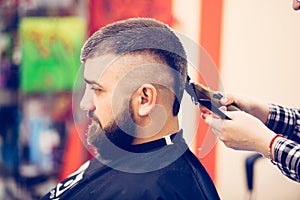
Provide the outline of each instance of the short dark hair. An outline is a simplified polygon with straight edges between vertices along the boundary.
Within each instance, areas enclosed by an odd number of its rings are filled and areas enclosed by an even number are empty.
[[[155,55],[170,67],[172,72],[175,71],[173,74],[175,98],[173,106],[173,114],[177,115],[179,111],[187,76],[187,64],[186,53],[181,42],[172,29],[167,25],[154,19],[146,18],[130,18],[130,19],[119,21],[108,25],[98,30],[87,40],[82,49],[80,58],[83,63],[88,59],[93,57],[112,53],[113,54],[120,55],[134,53],[152,52],[151,54]]]

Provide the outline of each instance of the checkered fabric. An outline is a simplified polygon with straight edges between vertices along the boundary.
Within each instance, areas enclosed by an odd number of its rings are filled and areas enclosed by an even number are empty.
[[[269,108],[270,108],[269,118],[267,124],[268,127],[276,133],[281,134],[285,136],[285,138],[281,138],[275,145],[274,158],[274,162],[276,166],[280,169],[282,173],[291,179],[300,182],[300,109],[291,108],[287,108],[274,104],[270,104]]]

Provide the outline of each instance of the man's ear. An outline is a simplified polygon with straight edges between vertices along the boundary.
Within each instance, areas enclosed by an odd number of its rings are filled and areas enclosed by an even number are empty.
[[[154,108],[157,102],[157,91],[155,87],[151,84],[144,84],[137,90],[138,96],[138,114],[141,116],[145,116],[149,115]]]

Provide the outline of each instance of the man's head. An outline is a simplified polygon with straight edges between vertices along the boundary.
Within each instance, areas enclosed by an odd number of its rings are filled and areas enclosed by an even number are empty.
[[[136,18],[114,23],[102,28],[91,36],[86,42],[82,49],[81,60],[84,65],[84,76],[87,86],[81,105],[82,109],[87,110],[90,116],[93,120],[93,124],[90,128],[89,133],[89,139],[91,143],[98,147],[97,141],[101,140],[101,135],[105,135],[116,145],[125,147],[130,144],[137,136],[137,132],[146,134],[141,137],[151,137],[158,133],[163,129],[173,131],[170,125],[172,120],[177,119],[181,100],[183,95],[187,73],[187,67],[186,54],[180,41],[171,29],[163,23],[150,19],[140,18]]]

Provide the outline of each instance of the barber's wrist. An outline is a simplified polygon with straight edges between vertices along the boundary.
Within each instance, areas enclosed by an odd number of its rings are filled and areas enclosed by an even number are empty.
[[[269,115],[269,104],[265,102],[261,101],[259,102],[258,102],[256,106],[252,108],[250,112],[249,113],[253,115],[259,119],[265,124],[267,123]]]
[[[254,147],[255,145],[257,149],[255,150],[258,152],[262,155],[267,158],[269,158],[270,151],[269,149],[269,145],[271,141],[276,135],[274,132],[268,129],[264,129],[264,132],[259,133],[258,136],[259,136],[255,142],[256,142],[256,146],[254,143]]]

